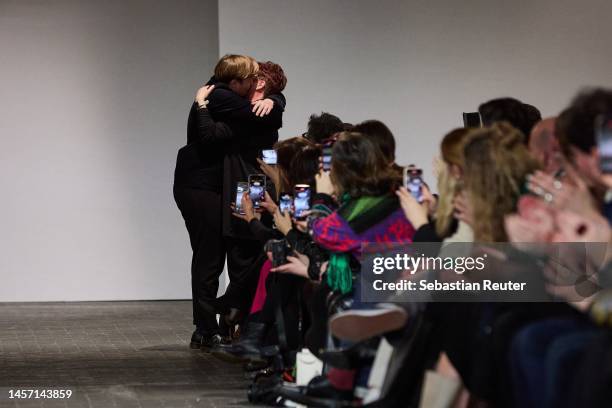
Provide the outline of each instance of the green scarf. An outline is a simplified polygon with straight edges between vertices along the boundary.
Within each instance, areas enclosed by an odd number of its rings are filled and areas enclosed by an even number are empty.
[[[343,294],[349,293],[352,289],[353,284],[352,279],[352,271],[350,267],[350,254],[341,252],[335,252],[330,254],[327,270],[327,283],[330,288]],[[368,197],[361,197],[356,199],[352,199],[347,195],[342,196],[343,205],[339,211],[341,214],[346,213],[345,219],[349,223],[357,217],[362,214],[373,208],[385,199],[385,196]]]

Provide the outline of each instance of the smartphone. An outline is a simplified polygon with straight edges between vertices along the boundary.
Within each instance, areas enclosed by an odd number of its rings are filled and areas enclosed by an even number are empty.
[[[249,190],[249,186],[248,182],[238,182],[237,185],[236,189],[235,208],[235,212],[241,214],[245,214],[242,208],[242,200],[243,194],[247,192]]]
[[[423,200],[422,188],[423,184],[422,175],[422,170],[413,165],[410,165],[403,168],[403,174],[404,186],[419,203]]]
[[[481,117],[479,112],[463,112],[463,119],[464,127],[467,128],[477,128],[482,127]]]
[[[294,192],[294,199],[293,203],[294,217],[297,219],[303,219],[307,216],[303,213],[310,209],[311,189],[309,185],[305,184],[299,184],[295,185]]]
[[[262,160],[267,164],[272,165],[276,165],[277,163],[277,153],[275,150],[271,149],[272,150],[262,150]]]
[[[601,115],[597,117],[595,124],[597,144],[598,145],[600,168],[603,174],[612,174],[612,115]]]
[[[287,213],[292,214],[293,212],[292,206],[293,202],[293,196],[289,193],[284,192],[280,194],[279,204],[279,208],[281,213]]]
[[[333,141],[331,141],[324,144],[322,150],[322,166],[323,170],[327,172],[331,170],[332,153]]]
[[[261,174],[252,174],[248,176],[248,185],[250,197],[254,208],[260,208],[260,204],[265,198],[266,183],[266,179],[265,175]]]

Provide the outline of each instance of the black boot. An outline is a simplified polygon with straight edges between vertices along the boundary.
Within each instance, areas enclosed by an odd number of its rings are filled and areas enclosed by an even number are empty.
[[[227,325],[231,327],[236,325],[241,323],[240,322],[244,319],[244,315],[243,313],[240,309],[234,308],[229,308],[229,311],[223,316],[225,321]]]
[[[355,344],[347,348],[342,349],[324,350],[320,350],[319,357],[323,362],[328,364],[333,367],[343,369],[355,369],[372,364],[375,358],[380,339],[381,338],[374,338],[363,342]]]
[[[237,363],[243,363],[252,360],[261,360],[260,350],[266,331],[267,325],[263,323],[249,322],[245,330],[241,335],[240,339],[235,343],[229,346],[221,345],[214,348],[211,352],[213,356],[225,361]]]

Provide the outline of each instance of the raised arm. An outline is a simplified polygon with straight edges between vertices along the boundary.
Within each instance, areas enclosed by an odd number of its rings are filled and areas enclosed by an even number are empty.
[[[233,131],[227,124],[220,122],[215,122],[207,108],[209,102],[208,97],[214,88],[214,85],[207,85],[198,89],[188,117],[188,127],[187,142],[188,144],[196,142],[206,144],[214,144],[228,142],[233,138]]]
[[[285,99],[283,95],[274,95],[269,98],[275,102],[272,111],[267,115],[262,117],[256,115],[249,100],[241,97],[227,88],[215,88],[209,97],[210,102],[208,106],[215,120],[235,125],[239,128],[247,128],[254,126],[261,129],[262,128],[276,130],[282,127],[282,115],[285,105]]]

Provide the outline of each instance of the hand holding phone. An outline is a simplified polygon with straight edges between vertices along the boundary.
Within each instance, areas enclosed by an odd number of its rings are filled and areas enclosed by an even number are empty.
[[[423,184],[422,175],[422,170],[417,168],[413,164],[408,166],[404,167],[404,186],[419,203],[423,202],[423,197],[422,188]]]
[[[251,174],[248,178],[249,194],[252,202],[255,209],[260,209],[260,203],[265,199],[266,183],[266,179],[265,175],[261,174]]]
[[[289,193],[284,192],[280,194],[279,207],[280,212],[284,214],[285,213],[292,214],[293,212],[293,196]]]
[[[271,149],[269,150],[262,150],[262,158],[263,162],[269,165],[276,165],[277,163],[277,153],[275,150]]]
[[[244,215],[245,213],[242,207],[242,200],[243,194],[247,193],[249,189],[249,186],[248,182],[239,182],[237,183],[236,192],[236,196],[234,204],[234,210],[236,213]]]
[[[309,185],[305,184],[297,184],[294,189],[294,200],[293,204],[294,212],[294,218],[300,220],[306,218],[306,211],[310,210],[311,189]]]

